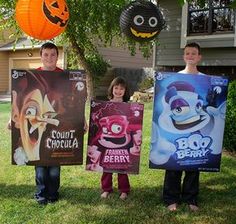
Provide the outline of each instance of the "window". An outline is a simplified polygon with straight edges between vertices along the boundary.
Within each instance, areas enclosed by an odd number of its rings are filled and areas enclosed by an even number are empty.
[[[204,5],[200,6],[197,2],[198,1],[193,1],[189,4],[188,9],[188,35],[196,35],[205,34],[210,35],[208,34],[233,33],[234,31],[234,11],[230,6],[230,4],[234,1],[232,0],[208,0]]]

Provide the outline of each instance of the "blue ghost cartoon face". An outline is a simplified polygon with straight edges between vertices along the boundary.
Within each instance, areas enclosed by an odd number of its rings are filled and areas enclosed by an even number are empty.
[[[164,109],[162,113],[159,118],[159,124],[161,127],[169,132],[180,134],[188,133],[200,130],[201,129],[208,124],[210,120],[210,116],[203,110],[203,102],[201,98],[198,94],[194,92],[194,88],[189,83],[181,81],[176,82],[172,83],[167,87],[168,89],[165,96],[163,103],[164,105]]]

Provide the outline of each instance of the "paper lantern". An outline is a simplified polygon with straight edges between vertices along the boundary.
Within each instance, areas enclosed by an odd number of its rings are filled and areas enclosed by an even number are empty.
[[[128,36],[129,37],[137,41],[147,41],[151,40],[157,36],[164,27],[165,23],[165,22],[161,13],[158,7],[152,3],[150,2],[139,0],[141,1],[136,1],[129,4],[122,12],[120,18],[120,25],[122,32]]]
[[[46,40],[51,39],[57,36],[64,31],[68,21],[69,17],[68,7],[67,6],[65,0],[18,0],[16,7],[16,20],[20,28],[28,35],[36,39],[42,40]]]

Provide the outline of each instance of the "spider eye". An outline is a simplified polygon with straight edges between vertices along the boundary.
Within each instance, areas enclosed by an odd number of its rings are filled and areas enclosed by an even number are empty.
[[[144,19],[143,16],[139,15],[137,15],[134,17],[134,21],[135,25],[139,26],[143,24],[144,23]]]
[[[158,23],[157,18],[156,17],[153,17],[149,18],[149,24],[151,27],[155,27]]]

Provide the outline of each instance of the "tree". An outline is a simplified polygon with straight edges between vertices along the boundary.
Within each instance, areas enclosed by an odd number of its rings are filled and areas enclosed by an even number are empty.
[[[70,12],[70,18],[65,32],[57,39],[64,43],[68,43],[73,52],[74,59],[87,71],[87,83],[90,97],[94,95],[93,90],[93,86],[94,80],[96,80],[106,72],[108,65],[99,53],[97,47],[99,42],[105,46],[111,44],[114,38],[116,42],[122,45],[127,45],[132,55],[135,54],[135,49],[138,48],[143,52],[144,57],[148,57],[152,51],[152,47],[156,40],[139,44],[121,34],[119,26],[119,18],[123,8],[132,0],[67,0],[67,4]],[[15,30],[14,37],[16,38],[22,36],[21,32],[15,21],[14,14],[15,5],[17,0],[0,0],[0,20],[5,21],[0,24],[0,30],[12,29]],[[187,0],[177,0],[181,6]],[[204,3],[204,0],[198,0],[198,2]],[[158,3],[158,0],[152,2]],[[234,5],[236,0],[234,0]]]
[[[124,38],[121,34],[119,27],[119,16],[124,6],[130,2],[126,0],[67,0],[67,4],[70,12],[70,17],[66,31],[56,40],[64,43],[68,43],[73,52],[74,58],[86,71],[87,75],[87,83],[90,94],[92,97],[94,95],[93,90],[93,81],[96,80],[106,72],[108,64],[99,53],[97,49],[98,42],[105,46],[110,45],[115,36],[116,42],[117,43],[123,44],[128,43],[128,47],[133,55],[137,44],[134,41]],[[0,3],[1,15],[1,19],[5,19],[4,22],[0,26],[0,30],[12,29],[17,31],[13,34],[15,38],[22,36],[22,34],[14,18],[14,12],[16,0],[2,0]],[[150,54],[152,47],[152,43],[141,44],[140,47],[143,51],[144,56],[148,56]]]
[[[69,8],[70,14],[70,19],[66,30],[63,36],[71,46],[77,56],[79,62],[82,66],[87,72],[87,80],[88,88],[90,91],[90,95],[94,96],[93,89],[94,80],[98,79],[98,77],[103,75],[106,71],[108,65],[99,53],[97,49],[97,43],[100,41],[105,45],[111,42],[114,36],[119,36],[119,30],[117,24],[119,24],[119,15],[122,9],[122,7],[127,2],[124,0],[118,0],[114,1],[106,0],[68,0],[67,3]]]

